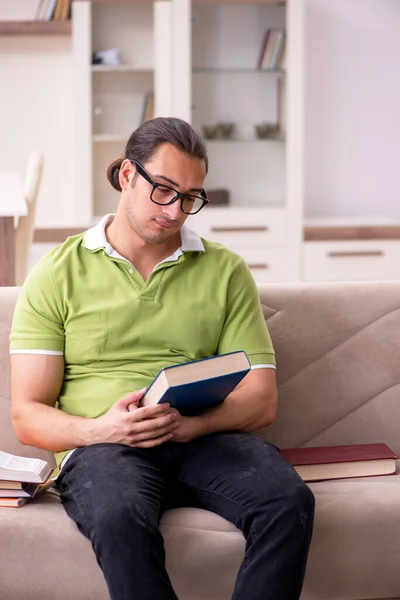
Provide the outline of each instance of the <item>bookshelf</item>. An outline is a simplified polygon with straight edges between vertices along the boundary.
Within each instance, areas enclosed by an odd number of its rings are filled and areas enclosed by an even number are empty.
[[[241,253],[251,265],[258,265],[255,276],[259,281],[313,279],[329,280],[333,271],[339,279],[357,279],[366,263],[368,277],[380,279],[386,263],[388,276],[398,277],[398,267],[391,246],[399,252],[399,205],[396,199],[396,153],[390,150],[399,146],[397,106],[400,88],[393,83],[397,47],[395,9],[389,8],[384,17],[378,2],[365,8],[369,25],[365,30],[355,28],[362,0],[344,10],[340,2],[293,0],[281,2],[262,0],[175,0],[150,2],[73,0],[73,28],[70,23],[0,23],[0,35],[53,34],[59,29],[72,32],[74,109],[76,146],[69,148],[66,157],[74,156],[75,195],[68,189],[63,206],[73,197],[75,204],[68,216],[68,224],[85,227],[102,213],[115,210],[118,197],[105,180],[105,167],[121,151],[138,119],[115,117],[103,107],[101,122],[94,125],[94,96],[106,97],[114,89],[119,91],[118,105],[122,116],[124,97],[131,98],[139,86],[155,90],[155,114],[180,116],[200,128],[203,123],[227,118],[242,125],[231,139],[208,139],[210,172],[205,188],[220,186],[233,188],[229,207],[208,207],[188,223],[202,235],[219,240]],[[117,66],[90,65],[95,36],[101,35],[107,10],[142,10],[145,4],[150,25],[148,41],[143,44],[153,60],[130,54]],[[256,61],[265,28],[283,23],[287,31],[287,68],[258,70]],[[274,104],[281,84],[284,135],[277,139],[255,139],[252,128],[254,120],[246,125],[247,114],[257,114],[257,121],[275,116]],[[207,30],[199,19],[200,13],[221,15],[219,21],[226,32],[224,44],[231,50],[224,56],[211,27]],[[377,71],[383,76],[391,93],[382,97],[379,86],[370,93],[370,73]],[[374,233],[366,239],[357,215],[372,217]],[[231,29],[239,25],[254,35],[243,54],[243,32],[236,38]],[[117,24],[118,37],[126,38],[135,31],[127,18]],[[378,227],[379,211],[393,219],[394,233]],[[41,39],[41,45],[69,45],[69,39]],[[233,9],[245,10],[252,23],[231,15]],[[355,228],[346,222],[337,229],[335,217],[354,218]],[[53,198],[50,191],[46,213],[52,212]],[[373,28],[379,18],[384,25],[377,33]],[[374,270],[369,252],[377,253]],[[20,45],[22,40],[4,40],[4,43]],[[40,45],[27,37],[23,45]],[[309,216],[317,219],[310,230]],[[65,218],[60,207],[59,226]],[[304,15],[307,6],[307,37]],[[230,48],[233,39],[238,48]],[[129,103],[128,116],[134,110]]]
[[[163,1],[149,2],[92,2],[81,0],[73,2],[74,38],[75,76],[76,137],[81,142],[77,147],[77,198],[84,196],[85,200],[78,208],[82,222],[89,223],[105,213],[115,211],[118,197],[107,181],[105,175],[108,164],[117,156],[123,153],[125,145],[131,133],[143,120],[154,100],[154,115],[169,113],[168,94],[171,69],[170,56],[166,49],[170,43],[169,17],[172,3]],[[111,49],[117,57],[116,64],[92,64],[93,54]]]
[[[61,20],[57,21],[0,21],[0,36],[35,35],[71,35],[72,31],[72,24],[71,20]]]
[[[180,91],[174,98],[174,114],[190,121],[196,130],[206,136],[210,165],[205,185],[208,190],[224,189],[229,191],[229,204],[222,206],[209,206],[189,223],[199,234],[229,246],[246,260],[257,282],[299,280],[301,269],[303,183],[303,150],[304,20],[305,0],[271,1],[240,1],[174,0],[173,29],[180,32],[179,39],[174,40],[174,68],[176,75],[173,88]],[[284,30],[286,34],[286,58],[283,68],[258,68],[267,30]],[[232,133],[225,136],[212,130],[221,123],[234,125]],[[261,125],[270,127],[265,137],[261,137]],[[277,131],[271,126],[280,124]]]
[[[210,169],[207,186],[214,188],[225,188],[229,189],[231,206],[262,206],[285,204],[286,195],[285,182],[286,161],[285,157],[283,99],[278,93],[285,78],[285,70],[263,69],[257,68],[266,30],[270,28],[286,29],[286,7],[275,4],[248,3],[244,4],[226,4],[194,2],[192,6],[192,24],[191,39],[192,43],[191,88],[192,101],[191,121],[195,128],[207,138],[210,154]],[[264,123],[277,124],[280,128],[279,134],[266,139],[257,137],[256,126]],[[234,129],[232,134],[222,139],[213,139],[213,123],[231,123]],[[243,156],[243,146],[252,142],[251,157]],[[230,168],[232,164],[238,165],[234,169]],[[211,128],[211,136],[207,133]]]
[[[153,93],[155,100],[154,116],[177,116],[189,121],[202,134],[204,125],[227,121],[236,124],[231,137],[207,140],[211,167],[206,182],[207,189],[228,189],[230,202],[226,207],[210,207],[189,220],[189,225],[206,237],[225,243],[244,257],[251,266],[256,280],[298,280],[300,275],[301,214],[303,186],[302,142],[304,15],[304,0],[234,2],[178,0],[147,2],[92,2],[80,0],[73,2],[76,108],[76,139],[81,140],[76,149],[76,212],[81,223],[90,223],[102,214],[115,211],[119,197],[107,182],[105,174],[108,164],[123,151],[129,135],[141,122],[146,94]],[[269,27],[287,30],[287,60],[284,68],[258,68],[265,32]],[[121,63],[115,65],[91,65],[92,51],[118,48]],[[266,138],[260,138],[254,126],[266,123],[280,123],[280,131]]]

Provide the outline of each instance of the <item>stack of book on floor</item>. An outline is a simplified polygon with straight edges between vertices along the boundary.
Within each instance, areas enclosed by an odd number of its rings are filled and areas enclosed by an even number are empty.
[[[337,446],[297,448],[289,449],[281,449],[281,453],[293,466],[303,480],[307,482],[348,478],[389,475],[396,474],[396,455],[385,443],[375,443],[373,444],[341,445]]]
[[[18,507],[22,506],[33,497],[49,488],[53,485],[53,481],[50,477],[52,470],[51,466],[46,461],[39,459],[22,457],[0,451],[0,507]]]

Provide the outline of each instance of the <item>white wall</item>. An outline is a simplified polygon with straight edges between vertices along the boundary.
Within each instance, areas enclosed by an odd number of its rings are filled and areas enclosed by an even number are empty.
[[[74,163],[72,65],[72,44],[70,36],[0,36],[0,170],[16,170],[23,176],[27,159],[32,149],[44,152],[45,164],[43,180],[38,201],[37,223],[38,227],[74,224],[73,206],[74,192]],[[0,0],[0,17],[11,16],[9,0]],[[29,0],[22,0],[29,10]],[[21,19],[24,14],[17,14]]]
[[[310,216],[367,216],[378,215],[400,219],[400,6],[399,0],[307,0],[306,15],[306,125],[305,129],[306,143],[305,155],[306,163],[306,214]]]

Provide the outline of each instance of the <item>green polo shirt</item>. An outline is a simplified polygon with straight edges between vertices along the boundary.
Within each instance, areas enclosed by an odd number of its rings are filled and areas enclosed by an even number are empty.
[[[241,257],[219,244],[201,239],[185,225],[181,230],[182,247],[156,267],[146,282],[131,263],[118,254],[108,243],[105,234],[105,226],[112,215],[106,215],[97,226],[82,234],[68,238],[66,242],[51,251],[33,268],[24,285],[15,308],[10,339],[10,353],[63,354],[65,363],[64,381],[58,400],[58,408],[72,415],[94,418],[104,414],[117,399],[135,390],[148,386],[161,368],[237,350],[246,350],[253,368],[267,367],[274,368],[275,356],[260,305],[259,294],[250,271]],[[58,464],[67,452],[62,452],[56,457]]]

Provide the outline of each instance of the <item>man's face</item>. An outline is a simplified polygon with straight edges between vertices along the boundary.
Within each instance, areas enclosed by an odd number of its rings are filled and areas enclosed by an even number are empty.
[[[189,215],[182,212],[180,199],[170,205],[158,205],[151,201],[152,185],[136,172],[135,165],[131,165],[127,175],[128,179],[124,201],[126,214],[131,226],[140,238],[149,243],[161,244],[176,235]],[[142,165],[146,171],[155,182],[174,188],[178,191],[194,195],[199,195],[206,175],[206,170],[204,160],[190,157],[170,144],[164,144],[158,148],[151,160]]]

